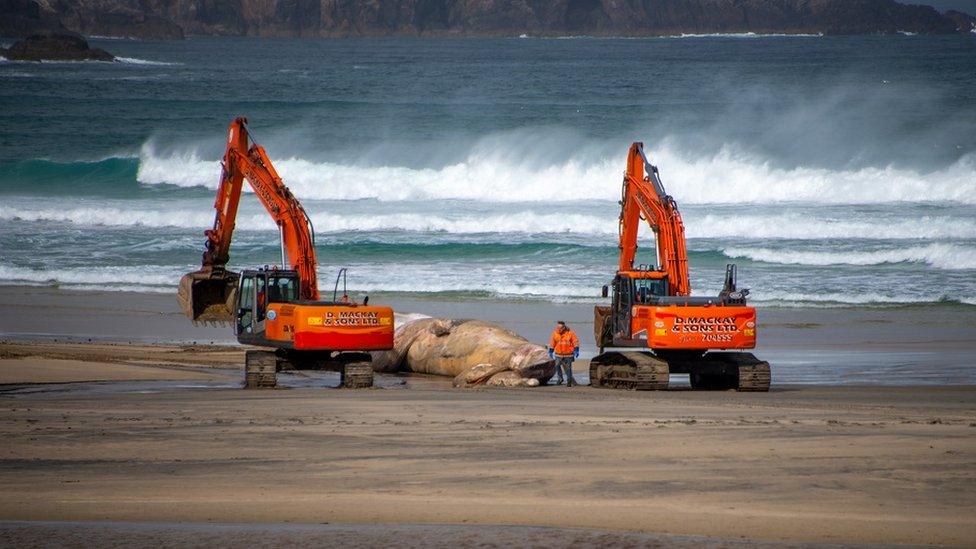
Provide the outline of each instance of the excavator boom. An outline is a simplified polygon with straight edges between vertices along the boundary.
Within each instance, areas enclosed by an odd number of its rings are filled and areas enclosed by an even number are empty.
[[[642,142],[632,143],[628,156],[627,167],[623,183],[620,220],[620,254],[618,270],[622,272],[633,272],[637,249],[637,237],[641,218],[649,223],[656,236],[658,263],[669,281],[670,295],[687,297],[691,291],[689,278],[684,228],[680,213],[672,197],[666,193],[655,166],[649,162],[644,152]]]
[[[254,142],[247,129],[247,120],[240,116],[230,124],[226,147],[222,162],[222,172],[215,202],[215,218],[213,227],[205,232],[206,240],[201,269],[186,275],[181,279],[178,295],[184,313],[194,321],[211,322],[232,322],[235,317],[235,304],[239,275],[226,269],[227,263],[244,181],[250,184],[259,200],[279,227],[283,251],[283,269],[296,270],[299,275],[299,298],[305,300],[319,300],[313,232],[305,210],[284,184],[263,148]]]

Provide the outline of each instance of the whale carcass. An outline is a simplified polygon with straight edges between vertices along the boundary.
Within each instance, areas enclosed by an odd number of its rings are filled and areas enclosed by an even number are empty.
[[[457,320],[433,318],[420,318],[401,324],[396,330],[393,350],[373,352],[373,370],[379,372],[405,371],[454,377],[455,386],[491,385],[508,386],[534,386],[545,383],[555,374],[555,364],[548,356],[546,349],[494,323],[476,320]]]

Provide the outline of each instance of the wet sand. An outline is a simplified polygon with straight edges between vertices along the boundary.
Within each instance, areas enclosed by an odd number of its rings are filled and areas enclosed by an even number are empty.
[[[907,385],[930,384],[976,384],[976,307],[953,305],[875,309],[859,308],[843,309],[759,309],[759,343],[756,354],[773,363],[773,383],[873,384]],[[235,345],[232,330],[226,326],[194,326],[180,313],[174,295],[113,292],[84,292],[45,287],[0,286],[0,339],[84,342],[92,341],[155,344],[165,343]],[[394,310],[454,318],[475,318],[497,322],[540,344],[545,344],[556,319],[567,320],[580,336],[584,359],[595,354],[592,304],[558,304],[539,302],[514,302],[429,300],[381,295],[372,297],[374,303],[393,305]]]
[[[488,548],[499,547],[633,547],[691,549],[739,549],[752,548],[767,549],[829,547],[881,547],[877,545],[774,542],[751,540],[728,540],[698,536],[685,536],[572,528],[428,524],[416,525],[392,524],[179,523],[92,521],[0,522],[0,532],[12,546],[72,546],[85,547],[128,546],[201,547],[224,546],[271,547],[397,547],[425,549],[432,547]]]
[[[116,342],[145,329],[145,340],[178,341],[181,327],[153,308],[161,296],[145,296],[122,313],[97,297],[71,294],[59,304],[56,290],[42,289],[37,306],[48,316],[46,336],[13,333],[10,312],[33,318],[14,292],[0,292],[3,342],[0,347],[0,521],[2,538],[23,545],[64,542],[89,545],[136,544],[148,539],[174,544],[291,543],[309,545],[506,545],[751,546],[756,543],[976,545],[976,386],[881,387],[776,384],[769,394],[675,390],[650,394],[563,387],[457,390],[444,379],[419,376],[378,376],[380,388],[356,391],[334,389],[334,373],[285,377],[283,391],[241,391],[239,347],[182,344],[113,344],[109,327],[79,334],[86,313],[118,323]],[[898,337],[893,348],[973,354],[964,311],[915,311],[909,320],[888,312],[831,313],[836,319],[787,311],[770,330],[774,334],[846,332],[822,351],[864,353],[878,368],[890,347],[877,342]],[[815,343],[777,335],[766,352],[817,352]],[[536,318],[503,313],[503,304],[482,308],[522,324]],[[568,309],[544,309],[535,316],[572,312]]]

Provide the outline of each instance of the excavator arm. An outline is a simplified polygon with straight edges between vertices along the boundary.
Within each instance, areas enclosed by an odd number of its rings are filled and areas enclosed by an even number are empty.
[[[225,269],[227,263],[244,181],[250,184],[259,200],[279,227],[285,264],[281,267],[297,271],[299,276],[299,298],[305,300],[319,300],[313,231],[307,214],[301,204],[284,184],[263,148],[252,140],[246,126],[246,118],[240,117],[232,122],[229,128],[227,145],[222,163],[222,172],[214,206],[216,212],[213,228],[204,232],[207,238],[200,270],[184,276],[180,283],[179,298],[185,314],[195,321],[233,321],[238,275]]]
[[[637,241],[640,220],[646,220],[655,234],[658,264],[669,280],[670,296],[689,296],[691,291],[688,269],[688,261],[683,223],[675,201],[666,193],[655,166],[649,162],[644,152],[642,143],[634,142],[630,149],[623,184],[621,213],[619,223],[620,246],[619,271],[624,272],[633,271],[638,246]]]

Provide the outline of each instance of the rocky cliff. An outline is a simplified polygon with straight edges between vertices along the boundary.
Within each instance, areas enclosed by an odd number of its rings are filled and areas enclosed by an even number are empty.
[[[943,14],[928,6],[906,5],[890,0],[0,0],[0,34],[18,36],[60,25],[89,35],[130,36],[145,38],[180,38],[183,34],[265,36],[425,35],[558,35],[573,34],[631,36],[735,32],[780,33],[865,34],[907,32],[933,34],[972,32],[974,18],[958,12]]]
[[[0,37],[24,37],[32,35],[64,32],[70,30],[89,36],[126,37],[149,39],[183,39],[183,27],[170,18],[160,15],[145,2],[121,0],[0,0]]]

